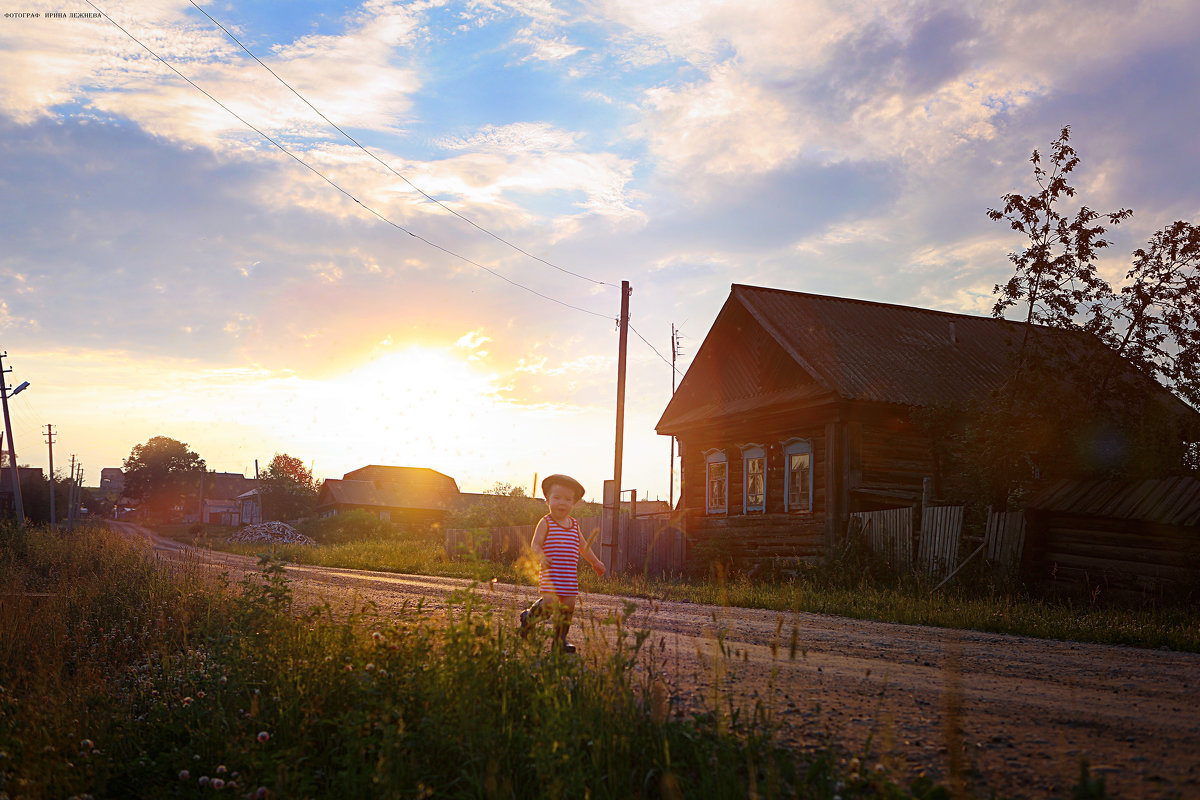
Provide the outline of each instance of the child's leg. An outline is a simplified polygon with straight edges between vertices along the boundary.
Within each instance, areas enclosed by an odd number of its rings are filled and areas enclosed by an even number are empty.
[[[566,639],[570,626],[577,597],[572,596],[567,598],[561,598],[557,610],[555,632],[555,646],[560,648],[567,652],[575,652],[575,647],[567,643]]]
[[[551,610],[557,602],[557,598],[547,593],[542,593],[536,601],[520,614],[520,635],[523,637],[527,635],[530,628],[539,620],[551,616]]]

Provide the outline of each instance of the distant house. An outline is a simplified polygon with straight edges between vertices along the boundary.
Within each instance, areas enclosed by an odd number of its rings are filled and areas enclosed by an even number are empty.
[[[344,474],[342,479],[327,479],[321,484],[315,509],[318,516],[326,517],[357,509],[366,511],[385,521],[419,524],[429,524],[442,521],[459,494],[457,485],[453,478],[428,468],[371,465]]]
[[[237,526],[244,524],[240,496],[253,487],[254,481],[239,473],[205,473],[202,486],[201,519],[205,523]]]
[[[965,405],[982,398],[1003,379],[1008,357],[1022,331],[1018,322],[736,284],[655,428],[659,434],[679,437],[681,458],[681,507],[686,510],[688,536],[697,540],[723,533],[736,538],[757,554],[818,557],[826,553],[852,512],[915,504],[921,496],[923,479],[939,475],[938,459],[929,436],[912,420],[913,409]],[[1162,389],[1164,408],[1194,420],[1198,413]]]
[[[7,467],[0,467],[0,516],[15,516],[16,512],[15,496],[13,490],[13,477],[12,468]],[[44,474],[41,468],[18,466],[17,471],[17,477],[22,488],[23,506],[29,502],[25,495],[44,480]]]
[[[109,493],[120,495],[124,490],[125,480],[122,468],[103,468],[101,471],[101,477],[99,489],[102,493]]]

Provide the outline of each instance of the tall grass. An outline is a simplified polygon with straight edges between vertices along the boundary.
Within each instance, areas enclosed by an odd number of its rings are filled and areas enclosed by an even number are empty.
[[[258,572],[239,584],[206,581],[194,566],[158,566],[151,554],[104,531],[86,528],[72,535],[0,525],[0,797],[199,797],[218,789],[249,797],[484,797],[604,798],[911,796],[883,776],[840,776],[831,744],[820,744],[805,758],[776,746],[771,710],[760,705],[740,716],[715,709],[692,715],[675,708],[642,633],[624,624],[632,605],[585,632],[584,657],[556,655],[544,640],[520,641],[475,592],[462,592],[435,615],[416,605],[384,618],[369,606],[338,614],[328,605],[297,608],[278,556],[263,554]],[[926,782],[912,796],[937,796]]]

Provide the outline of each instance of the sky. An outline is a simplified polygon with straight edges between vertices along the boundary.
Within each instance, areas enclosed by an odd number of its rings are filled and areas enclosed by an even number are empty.
[[[1133,208],[1101,260],[1101,274],[1119,286],[1133,250],[1174,220],[1200,221],[1200,4],[1193,0],[1000,2],[692,0],[255,2],[152,0],[0,0],[0,343],[7,385],[31,384],[9,402],[19,463],[48,468],[47,424],[53,425],[55,469],[63,475],[74,454],[90,486],[154,435],[183,440],[215,470],[252,475],[278,452],[301,458],[321,480],[373,463],[433,468],[475,493],[503,483],[532,490],[535,474],[572,473],[596,500],[614,468],[620,282],[631,284],[622,486],[650,499],[669,496],[670,442],[653,430],[672,393],[672,325],[679,332],[678,381],[735,283],[988,315],[1020,237],[985,215],[1009,191],[1032,192],[1029,158],[1069,124],[1080,161],[1075,202],[1103,211]]]

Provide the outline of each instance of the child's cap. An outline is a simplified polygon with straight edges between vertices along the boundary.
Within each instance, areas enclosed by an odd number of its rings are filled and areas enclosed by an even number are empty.
[[[567,487],[574,491],[576,501],[580,500],[584,495],[585,491],[583,486],[576,480],[568,476],[561,474],[554,474],[546,477],[541,484],[544,497],[548,497],[550,490],[553,485],[559,485]]]

